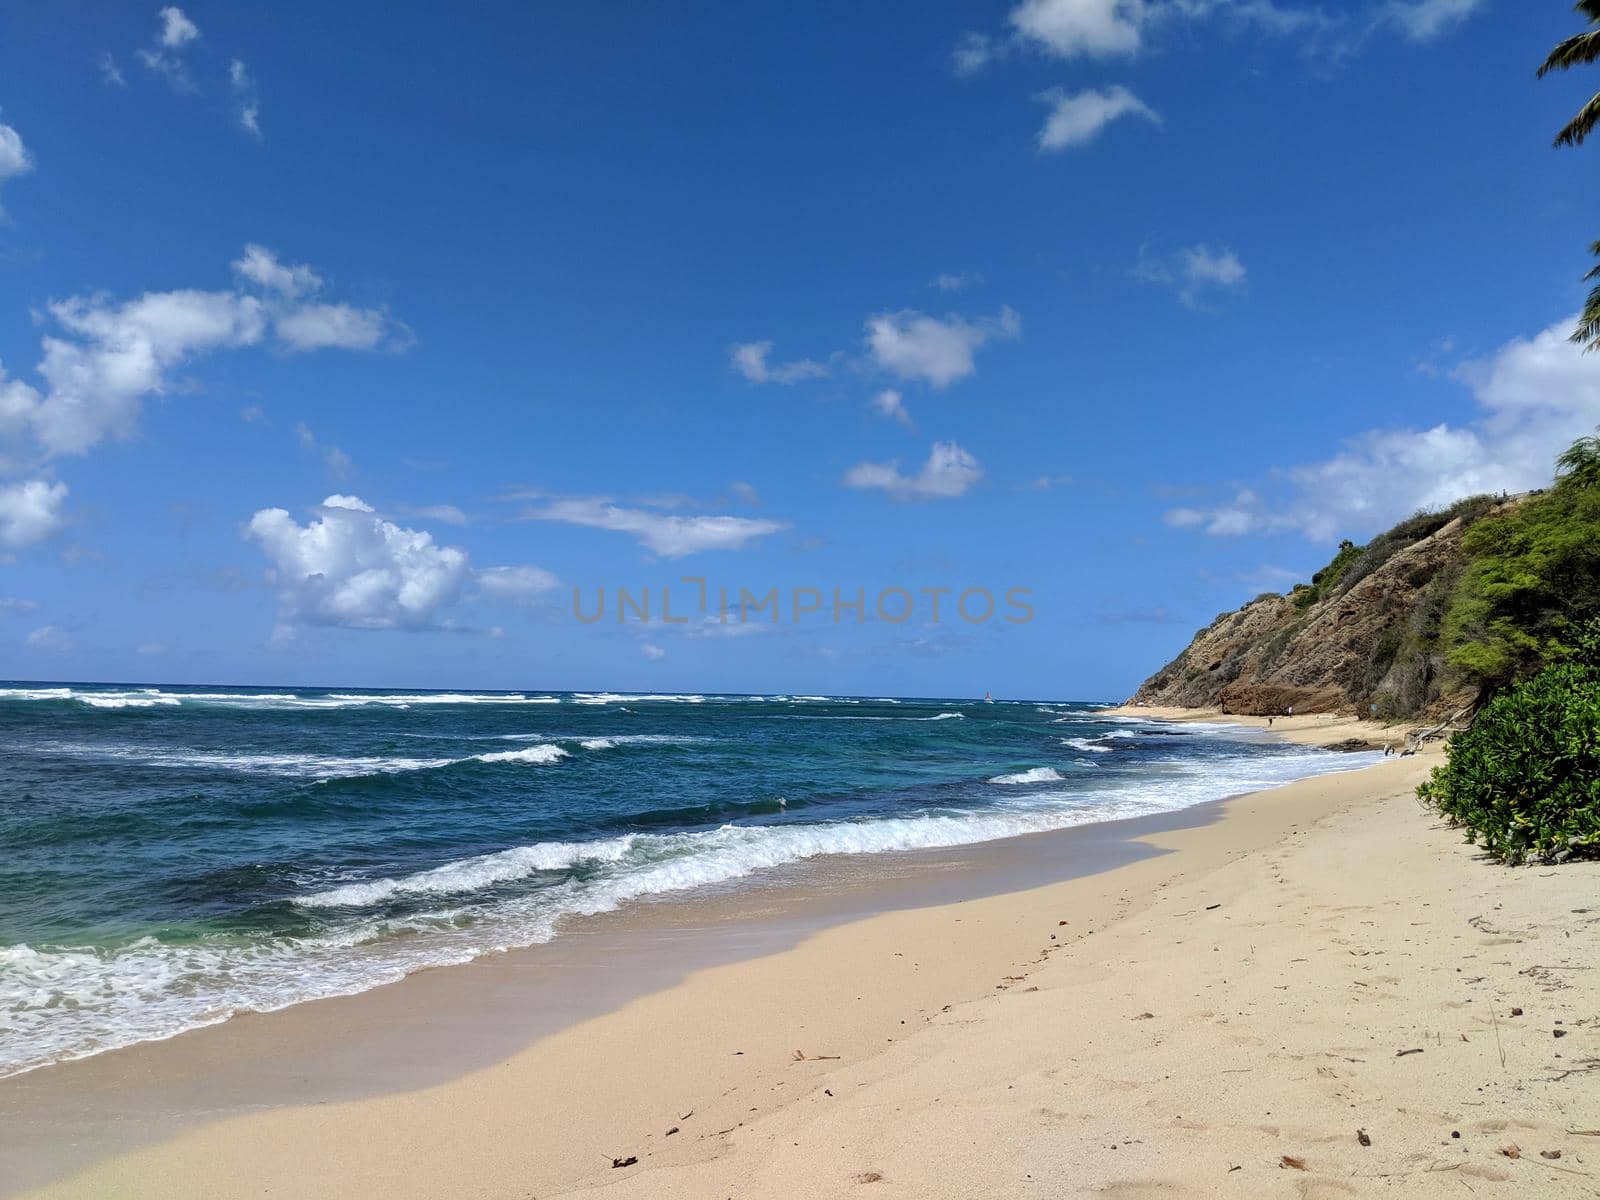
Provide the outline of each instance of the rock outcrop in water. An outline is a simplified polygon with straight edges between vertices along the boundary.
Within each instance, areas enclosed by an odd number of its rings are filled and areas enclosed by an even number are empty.
[[[1439,643],[1439,626],[1463,563],[1462,532],[1482,511],[1419,515],[1360,548],[1346,541],[1329,567],[1287,595],[1266,593],[1200,631],[1186,650],[1139,687],[1133,702],[1178,707],[1216,707],[1240,714],[1281,714],[1288,710],[1368,714],[1375,705],[1379,717],[1411,717],[1454,711],[1474,702],[1478,687],[1452,674]],[[1501,503],[1484,497],[1479,508],[1491,511]]]

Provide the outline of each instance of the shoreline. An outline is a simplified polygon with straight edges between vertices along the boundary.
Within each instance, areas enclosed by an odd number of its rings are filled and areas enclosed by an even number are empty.
[[[654,989],[616,996],[616,1006],[494,1053],[474,1070],[419,1087],[395,1076],[384,1094],[271,1107],[194,1126],[59,1179],[39,1195],[258,1195],[264,1180],[294,1194],[543,1195],[601,1183],[646,1194],[696,1194],[740,1180],[738,1194],[763,1194],[748,1175],[755,1147],[788,1136],[771,1132],[815,1119],[813,1108],[847,1094],[822,1082],[842,1072],[876,1072],[892,1057],[929,1067],[915,1047],[954,1038],[959,1057],[962,1026],[991,1024],[995,1004],[1041,1005],[1023,995],[1057,996],[1065,962],[1093,962],[1102,946],[1197,882],[1281,850],[1355,809],[1394,809],[1431,764],[1437,752],[1317,778],[1176,813],[1169,829],[1140,828],[1136,840],[1102,838],[1101,853],[1116,841],[1138,850],[1111,867],[1030,888],[1016,861],[987,863],[991,872],[1011,870],[1011,890],[889,911],[838,913],[833,923],[783,926],[780,917],[741,945],[742,957],[717,963],[671,962],[684,939],[668,944]],[[339,1037],[330,1006],[346,1005],[359,1027],[418,998],[424,1011],[442,1012],[486,982],[478,963],[416,975],[428,994],[397,999],[408,981],[342,1000],[317,1002],[21,1076],[6,1083],[139,1057],[209,1074],[223,1093],[240,1082],[233,1031],[287,1023]],[[983,844],[946,859],[992,858],[1007,843],[1053,844],[1033,866],[1044,867],[1071,836],[1157,822],[1143,818]],[[1303,742],[1340,734],[1354,722],[1305,717],[1273,731]],[[405,1147],[426,1145],[425,1161],[397,1170],[393,1157]],[[125,1087],[138,1082],[136,1069],[93,1072]],[[907,1165],[890,1172],[867,1165],[855,1174],[905,1180]],[[639,1157],[629,1176],[613,1174],[609,1158]],[[1435,824],[1411,802],[1406,817],[1421,830]],[[585,1081],[576,1091],[542,1086],[550,1079]],[[1117,991],[1120,963],[1096,982]],[[750,913],[721,914],[750,934]],[[1489,871],[1456,851],[1456,867]],[[304,1058],[308,1044],[298,1039],[288,1049]],[[513,968],[499,982],[516,994]],[[963,879],[971,862],[946,865]],[[1159,719],[1164,713],[1139,709],[1128,714]],[[1195,713],[1189,719],[1248,720]],[[444,1054],[437,1040],[424,1052]]]
[[[619,910],[569,919],[558,939],[485,955],[466,962],[422,969],[398,981],[349,995],[319,998],[267,1012],[248,1011],[166,1038],[139,1042],[0,1079],[0,1116],[19,1136],[0,1148],[0,1196],[174,1135],[209,1120],[282,1107],[356,1100],[443,1084],[501,1061],[540,1039],[680,983],[689,972],[781,953],[822,930],[892,912],[957,904],[1080,878],[1166,852],[1149,843],[1149,835],[1212,824],[1237,796],[1152,815],[1103,821],[946,848],[821,857],[772,869],[763,876],[688,895],[670,893],[642,898]]]

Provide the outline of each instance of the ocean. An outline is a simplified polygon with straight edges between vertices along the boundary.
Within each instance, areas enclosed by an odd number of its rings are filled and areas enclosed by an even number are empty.
[[[415,970],[560,937],[563,918],[699,888],[736,889],[783,865],[822,855],[867,855],[964,844],[1180,809],[1296,779],[1368,765],[1372,755],[1334,753],[1286,743],[1260,731],[1219,724],[1174,725],[1107,715],[1093,704],[845,697],[417,692],[0,683],[0,1076],[214,1023],[234,1014],[371,989]]]

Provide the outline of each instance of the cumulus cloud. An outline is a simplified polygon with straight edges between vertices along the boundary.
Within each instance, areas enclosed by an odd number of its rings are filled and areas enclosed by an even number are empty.
[[[151,292],[120,304],[100,295],[50,302],[45,310],[58,329],[42,338],[43,356],[37,369],[44,387],[0,376],[0,437],[33,440],[45,456],[81,454],[108,437],[127,437],[133,430],[143,397],[167,391],[171,371],[205,354],[273,342],[287,349],[303,350],[319,348],[372,349],[381,343],[404,344],[403,329],[378,310],[347,310],[356,316],[329,319],[324,310],[349,306],[306,304],[304,296],[322,285],[309,266],[285,266],[263,248],[251,245],[234,267],[244,286],[236,290]]]
[[[64,483],[30,480],[0,486],[0,546],[13,550],[25,548],[57,534],[66,524],[63,508],[69,490]]]
[[[970,31],[963,35],[952,54],[952,66],[957,76],[971,76],[983,70],[988,64],[1004,54],[1005,46],[988,35]]]
[[[103,81],[109,86],[121,87],[126,85],[126,80],[113,55],[108,52],[101,52],[97,62]]]
[[[895,421],[908,427],[912,427],[912,419],[903,402],[902,393],[893,389],[886,389],[881,391],[873,398],[872,405],[875,412],[882,417]]]
[[[1408,39],[1415,42],[1431,41],[1448,32],[1485,7],[1487,0],[1391,0],[1383,9],[1384,16]]]
[[[771,340],[735,344],[729,348],[730,367],[750,382],[787,385],[828,375],[829,369],[826,364],[808,359],[801,359],[779,364],[769,363],[769,357],[775,345]]]
[[[1051,112],[1035,138],[1040,152],[1053,152],[1089,144],[1108,126],[1119,119],[1132,116],[1160,126],[1163,118],[1124,86],[1116,85],[1103,90],[1089,89],[1070,94],[1059,88],[1052,88],[1038,94],[1035,99],[1050,106]]]
[[[287,265],[281,262],[274,252],[258,244],[248,243],[239,259],[233,262],[232,269],[241,279],[265,291],[293,300],[313,293],[323,288],[324,280],[308,265]]]
[[[376,310],[356,308],[346,304],[314,304],[296,308],[278,317],[275,323],[276,333],[289,348],[302,351],[325,349],[373,350],[382,343],[389,327],[388,317]]]
[[[457,600],[469,575],[468,553],[458,548],[437,545],[428,532],[396,526],[356,496],[334,495],[327,497],[303,527],[281,507],[256,511],[245,527],[244,536],[260,548],[269,562],[266,579],[278,596],[281,622],[287,626],[308,624],[372,630],[417,630],[435,628],[439,611]]]
[[[1556,456],[1577,438],[1593,432],[1600,423],[1600,358],[1586,355],[1569,341],[1570,318],[1528,338],[1512,340],[1491,356],[1462,363],[1452,374],[1472,392],[1478,410],[1463,424],[1442,423],[1427,429],[1373,430],[1353,438],[1332,458],[1279,471],[1283,494],[1266,499],[1254,488],[1239,489],[1230,501],[1214,507],[1182,507],[1165,515],[1168,524],[1222,536],[1295,531],[1320,542],[1374,532],[1419,509],[1442,507],[1470,494],[1525,490],[1550,483]]]
[[[959,272],[957,273],[941,273],[932,281],[931,286],[943,292],[952,293],[963,291],[968,287],[984,282],[982,275],[976,272]]]
[[[912,310],[875,314],[866,323],[866,346],[873,362],[880,368],[904,380],[925,382],[938,389],[976,372],[975,354],[978,349],[995,338],[1014,338],[1020,334],[1020,316],[1007,306],[995,317],[971,321],[958,316],[937,318]]]
[[[743,481],[735,481],[729,485],[728,491],[738,500],[753,507],[758,507],[761,503],[761,497],[757,488],[749,482]]]
[[[865,490],[881,490],[895,500],[914,501],[960,497],[983,477],[983,471],[977,460],[954,441],[935,443],[926,462],[915,475],[902,474],[897,460],[886,463],[865,462],[852,467],[844,477],[844,486]]]
[[[489,598],[517,604],[531,603],[561,586],[561,580],[551,572],[535,566],[498,566],[479,569],[474,577],[480,590]]]
[[[650,643],[643,643],[640,648],[644,657],[651,661],[658,661],[665,658],[667,653],[664,649],[657,645]]]
[[[1024,0],[1010,12],[1009,22],[1019,34],[1057,57],[1105,57],[1135,54],[1141,47],[1141,30],[1151,14],[1145,0]]]
[[[789,528],[787,522],[722,515],[683,516],[618,505],[601,498],[573,498],[557,500],[523,512],[526,519],[551,521],[626,533],[661,558],[675,558],[710,550],[740,550],[763,537]]]
[[[184,49],[201,36],[198,27],[177,6],[166,6],[159,11],[160,24],[151,47],[137,52],[140,58],[150,70],[164,76],[176,90],[193,91],[194,86],[189,76],[184,54]]]
[[[965,32],[951,54],[955,74],[969,76],[1021,49],[1064,60],[1133,58],[1166,31],[1185,31],[1204,22],[1217,22],[1235,31],[1251,31],[1266,37],[1298,38],[1305,53],[1346,54],[1359,50],[1376,32],[1393,31],[1413,42],[1429,42],[1487,6],[1487,0],[1377,0],[1328,6],[1284,0],[1022,0],[1010,10],[1004,35]]]
[[[33,160],[17,130],[8,124],[0,122],[0,189],[11,179],[26,174],[34,168]],[[4,217],[4,209],[0,206],[0,217]]]
[[[257,139],[261,139],[262,133],[259,122],[259,98],[256,85],[244,63],[238,59],[233,59],[229,69],[229,79],[236,105],[236,113],[241,127]]]
[[[55,625],[46,625],[35,629],[28,634],[25,640],[26,646],[30,649],[56,653],[68,652],[74,648],[74,640],[69,632]]]
[[[1214,248],[1201,244],[1181,250],[1169,257],[1153,257],[1142,250],[1133,275],[1140,280],[1171,288],[1186,306],[1199,309],[1209,297],[1225,292],[1236,292],[1244,287],[1247,277],[1246,267],[1233,251],[1225,247]]]

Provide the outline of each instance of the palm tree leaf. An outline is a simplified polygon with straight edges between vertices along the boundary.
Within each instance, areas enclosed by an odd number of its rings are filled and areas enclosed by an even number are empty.
[[[1573,66],[1591,63],[1600,57],[1600,32],[1588,32],[1569,37],[1557,45],[1537,71],[1537,76],[1541,78],[1550,71],[1556,69],[1564,70]]]
[[[1591,22],[1600,23],[1600,0],[1579,0],[1575,5],[1575,10],[1581,14],[1587,16]]]
[[[1581,145],[1600,119],[1600,93],[1597,93],[1559,133],[1554,140],[1554,145]]]
[[[1590,292],[1576,328],[1570,336],[1570,340],[1582,346],[1586,353],[1600,348],[1600,285]]]

